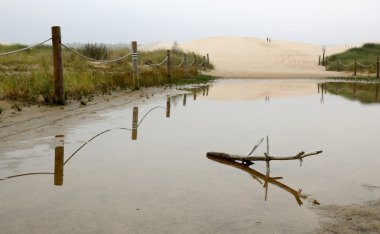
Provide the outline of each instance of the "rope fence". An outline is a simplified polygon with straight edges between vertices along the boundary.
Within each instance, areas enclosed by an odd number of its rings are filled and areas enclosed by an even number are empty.
[[[337,70],[340,71],[340,66],[342,66],[346,68],[350,68],[353,67],[353,75],[357,77],[358,67],[365,68],[370,68],[376,66],[376,78],[380,78],[380,59],[378,56],[377,60],[369,64],[364,64],[360,62],[355,58],[353,62],[346,64],[344,63],[338,58],[334,61],[329,60],[328,57],[324,58],[321,62],[321,56],[319,56],[318,66],[319,65],[325,66],[326,70],[330,64],[336,64]]]
[[[64,161],[64,152],[63,148],[64,144],[64,135],[57,135],[55,138],[56,145],[55,146],[55,159],[54,172],[37,172],[25,173],[14,175],[4,177],[0,178],[0,181],[4,181],[10,179],[34,175],[54,175],[54,184],[59,186],[63,185],[63,167],[71,160],[85,147],[90,143],[101,136],[110,132],[119,130],[132,132],[132,140],[137,140],[137,130],[143,122],[154,110],[161,109],[166,112],[166,118],[170,118],[170,112],[173,105],[175,101],[176,96],[172,99],[169,95],[166,100],[166,107],[160,105],[152,107],[144,114],[140,121],[138,121],[138,107],[133,107],[132,118],[132,128],[121,127],[108,129],[101,132],[95,135],[86,141],[81,145],[72,153]],[[183,94],[184,100],[184,106],[186,106],[186,94]],[[201,86],[203,91],[204,88],[208,89],[208,86]]]
[[[50,38],[46,40],[36,44],[26,47],[21,49],[8,52],[0,53],[0,57],[14,54],[18,53],[34,48],[46,43],[47,42],[53,39],[51,38]]]
[[[52,41],[53,58],[54,72],[53,70],[54,84],[54,102],[62,105],[65,103],[63,67],[62,48],[78,56],[91,62],[102,64],[117,62],[122,60],[126,60],[131,56],[132,64],[133,90],[136,90],[140,88],[140,85],[138,71],[138,59],[137,42],[132,40],[131,47],[131,51],[128,53],[118,58],[106,60],[101,60],[92,58],[78,51],[73,49],[61,42],[62,37],[61,34],[61,28],[58,26],[51,27],[52,37],[39,43],[20,49],[8,52],[0,53],[0,57],[14,54],[22,52],[39,46],[47,42]],[[166,64],[167,69],[166,70],[168,80],[171,81],[172,66],[171,65],[172,59],[170,55],[170,50],[167,50],[167,56],[159,63],[153,63],[149,62],[145,64],[151,67],[158,67]],[[187,64],[187,56],[185,55],[182,59],[179,65],[173,66],[176,68],[180,68],[180,70],[183,65],[185,68],[185,77],[188,77],[188,71],[187,67],[193,66],[196,62],[196,58],[193,52],[194,57],[193,61],[189,64]],[[204,71],[209,64],[209,56],[207,53],[207,61],[203,55],[203,59],[204,58],[202,62],[199,66],[203,65]]]

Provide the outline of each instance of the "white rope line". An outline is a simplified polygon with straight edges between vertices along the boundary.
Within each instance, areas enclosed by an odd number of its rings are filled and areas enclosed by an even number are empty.
[[[377,62],[377,61],[371,64],[367,65],[361,64],[361,63],[357,61],[357,64],[362,67],[370,67],[378,63]]]
[[[50,38],[44,41],[30,46],[25,48],[13,51],[2,53],[1,52],[0,57],[3,56],[9,55],[21,52],[27,50],[28,50],[43,44],[51,40],[53,38]]]
[[[203,61],[199,64],[197,65],[201,66],[205,63],[205,59],[203,59]]]
[[[161,63],[154,64],[148,63],[146,63],[146,64],[153,67],[160,66],[166,62],[168,58],[168,57],[167,55]]]
[[[338,63],[343,66],[345,67],[349,67],[353,65],[355,62],[354,60],[353,62],[349,64],[345,64],[343,63],[339,60],[338,59]]]
[[[195,58],[193,58],[193,61],[189,64],[186,66],[190,67],[194,64],[195,60]]]
[[[71,52],[81,57],[91,61],[93,62],[100,63],[107,63],[116,62],[124,59],[129,56],[132,52],[131,50],[128,54],[127,54],[119,58],[114,59],[110,60],[99,60],[88,57],[72,49],[71,49],[65,45],[63,44],[61,44],[62,46]]]
[[[185,57],[183,57],[180,64],[177,66],[175,67],[180,68],[181,67],[185,59]]]

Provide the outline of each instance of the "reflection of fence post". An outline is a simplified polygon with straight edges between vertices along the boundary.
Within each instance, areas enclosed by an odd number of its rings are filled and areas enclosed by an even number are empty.
[[[184,94],[183,102],[183,106],[187,106],[186,105],[187,94]]]
[[[56,135],[55,138],[55,156],[54,175],[54,185],[58,186],[62,186],[63,184],[63,178],[64,158],[64,135]]]
[[[376,102],[378,98],[379,86],[379,82],[377,82],[376,91],[375,100]]]
[[[171,51],[169,50],[167,50],[167,77],[169,81],[170,83],[171,81]]]
[[[166,118],[170,118],[170,112],[171,104],[170,106],[171,102],[170,96],[167,97],[166,108]]]
[[[185,54],[184,59],[185,73],[185,77],[188,78],[188,71],[187,58],[187,54]]]
[[[138,121],[138,107],[133,107],[133,111],[132,126],[132,140],[136,140],[137,138]]]
[[[132,63],[133,81],[133,88],[134,90],[138,90],[139,89],[139,85],[138,68],[138,56],[137,47],[137,43],[136,41],[132,41],[131,45],[132,51]]]
[[[318,95],[320,92],[320,84],[319,83],[317,84],[318,88]]]
[[[55,99],[54,101],[58,104],[63,105],[65,101],[64,98],[64,86],[63,71],[62,58],[61,37],[61,28],[58,26],[54,26],[51,28],[52,32],[52,43],[53,53],[54,75],[55,95]]]
[[[358,75],[357,74],[357,58],[355,58],[354,63],[354,76]]]
[[[203,56],[203,70],[206,71],[206,63],[205,56]]]
[[[377,78],[379,78],[380,70],[380,59],[378,56],[377,58]]]
[[[354,97],[356,94],[356,87],[357,79],[355,77],[354,88],[354,92],[353,90]]]
[[[207,86],[206,91],[206,96],[208,96],[209,90],[209,86]]]
[[[193,100],[196,100],[197,96],[196,92],[194,92],[193,96]]]

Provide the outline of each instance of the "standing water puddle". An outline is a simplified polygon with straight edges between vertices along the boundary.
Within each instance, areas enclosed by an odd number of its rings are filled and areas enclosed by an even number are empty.
[[[322,205],[359,203],[379,198],[379,171],[380,163],[378,142],[380,109],[377,85],[336,82],[319,83],[313,80],[222,80],[211,86],[197,89],[186,94],[132,108],[113,110],[105,114],[100,119],[57,134],[64,134],[65,160],[90,139],[105,130],[114,129],[91,140],[66,163],[63,170],[64,177],[56,182],[51,174],[25,176],[0,181],[0,225],[2,233],[217,233],[304,233],[317,228],[320,218],[312,208],[317,202]],[[33,149],[10,152],[0,157],[0,177],[29,172],[54,172],[54,145],[36,145]],[[206,152],[215,151],[244,155],[262,138],[268,135],[270,140],[270,153],[274,155],[294,155],[301,151],[323,150],[322,154],[306,158],[301,167],[299,161],[271,161],[270,166],[270,176],[267,189],[263,187],[266,180],[266,162],[256,162],[250,166],[224,160],[206,157]],[[262,155],[267,150],[263,143],[253,154]]]

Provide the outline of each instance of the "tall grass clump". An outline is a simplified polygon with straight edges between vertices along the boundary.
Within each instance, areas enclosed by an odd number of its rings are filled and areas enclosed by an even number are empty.
[[[109,56],[111,52],[107,47],[107,46],[103,44],[91,43],[86,43],[78,49],[79,52],[87,56],[88,57],[99,60],[103,60],[109,58]]]
[[[342,64],[347,65],[351,64],[353,65],[347,66],[340,65],[339,68],[340,71],[353,71],[354,67],[353,62],[356,58],[358,62],[364,65],[369,65],[374,64],[371,66],[364,68],[358,65],[358,71],[364,71],[370,73],[376,73],[376,62],[378,57],[380,57],[380,44],[368,43],[358,48],[352,48],[342,53],[335,54],[328,57],[328,60],[332,62],[328,63],[326,69],[330,71],[337,71],[338,69],[336,62],[338,58]]]

